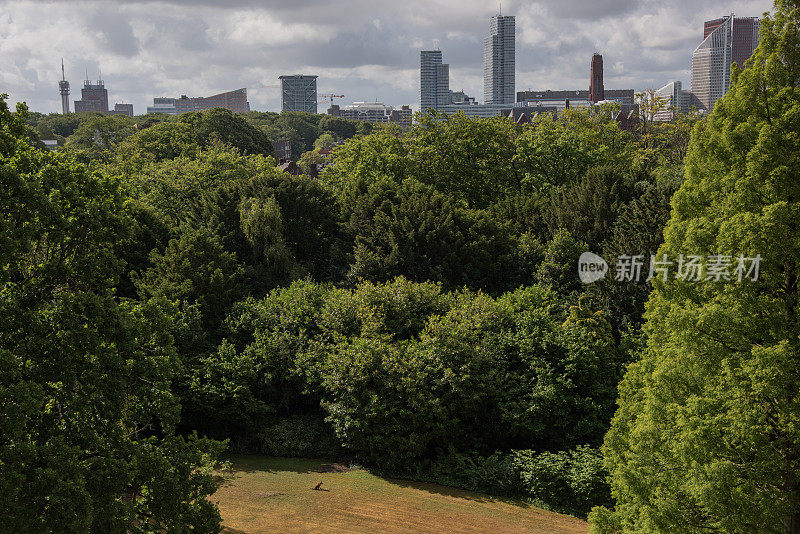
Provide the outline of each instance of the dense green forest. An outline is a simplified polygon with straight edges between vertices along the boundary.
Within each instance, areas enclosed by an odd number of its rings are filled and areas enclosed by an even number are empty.
[[[347,458],[380,473],[529,499],[537,504],[590,519],[594,532],[800,532],[800,376],[797,279],[800,256],[800,8],[797,1],[777,0],[775,16],[762,22],[761,44],[745,71],[735,70],[733,88],[708,117],[690,115],[662,124],[645,119],[636,131],[622,131],[606,109],[539,115],[527,126],[504,120],[426,114],[408,131],[304,114],[206,112],[175,116],[40,115],[0,102],[0,505],[4,528],[14,532],[218,532],[221,518],[208,496],[217,488],[213,473],[225,450],[283,456]],[[660,279],[614,280],[615,258],[633,254],[761,256],[758,281]],[[299,155],[337,139],[331,163],[318,178],[286,174],[276,166],[271,141],[288,137]],[[607,259],[612,272],[603,280],[586,286],[578,280],[578,258],[589,250]],[[38,141],[57,138],[63,146],[55,153],[43,149]]]

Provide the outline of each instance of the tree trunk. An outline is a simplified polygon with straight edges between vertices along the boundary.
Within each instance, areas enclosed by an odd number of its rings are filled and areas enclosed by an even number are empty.
[[[794,458],[794,453],[788,459],[788,469],[783,476],[783,486],[786,496],[789,500],[790,504],[794,506],[784,524],[784,530],[786,534],[800,534],[800,499],[798,499],[798,488],[800,485],[794,469],[795,465]]]
[[[795,510],[793,514],[786,523],[785,530],[785,534],[800,534],[800,510]]]

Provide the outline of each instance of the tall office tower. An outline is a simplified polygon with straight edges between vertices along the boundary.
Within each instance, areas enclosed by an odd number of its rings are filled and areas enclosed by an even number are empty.
[[[87,112],[96,111],[106,113],[109,111],[108,104],[108,93],[104,86],[103,80],[98,80],[97,84],[93,84],[87,78],[84,83],[81,93],[81,100],[74,101],[75,112]]]
[[[513,104],[515,99],[515,16],[509,16],[495,15],[490,22],[490,35],[484,41],[484,103],[489,104]]]
[[[438,109],[442,106],[450,104],[449,79],[449,64],[442,64],[442,53],[440,50],[420,51],[420,107],[423,114],[429,109]]]
[[[704,22],[704,40],[692,53],[692,77],[691,90],[705,109],[712,110],[716,101],[729,90],[731,66],[734,61],[743,69],[745,61],[752,55],[759,42],[759,19],[755,17],[736,17],[732,15]]]
[[[62,59],[62,79],[59,83],[59,89],[61,97],[62,107],[62,113],[65,114],[69,113],[69,107],[70,84],[65,78],[63,58]]]
[[[281,86],[281,111],[300,111],[312,113],[317,113],[317,75],[302,75],[301,74],[280,76]]]
[[[593,103],[596,103],[605,100],[604,94],[603,73],[603,60],[602,55],[595,53],[592,58],[590,68],[589,100]]]

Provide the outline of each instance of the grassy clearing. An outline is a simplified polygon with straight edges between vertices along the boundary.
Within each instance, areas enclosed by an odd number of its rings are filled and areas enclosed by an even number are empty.
[[[322,473],[316,472],[324,462],[315,460],[237,456],[232,459],[233,471],[226,474],[226,483],[211,498],[219,504],[227,534],[249,533],[475,533],[587,533],[587,523],[578,519],[542,510],[519,501],[494,497],[433,484],[380,478],[362,470]],[[312,490],[320,481],[325,492]]]

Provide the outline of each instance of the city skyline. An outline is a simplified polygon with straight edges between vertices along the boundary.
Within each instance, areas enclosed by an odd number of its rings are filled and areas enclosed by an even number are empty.
[[[380,100],[390,105],[419,104],[419,52],[437,47],[443,51],[450,68],[450,88],[476,96],[483,95],[483,44],[489,20],[497,10],[483,3],[436,2],[431,5],[342,2],[336,10],[311,0],[291,6],[278,2],[262,9],[245,0],[238,0],[229,8],[216,8],[207,1],[189,10],[185,1],[175,0],[157,4],[128,1],[120,5],[102,4],[103,9],[76,10],[73,3],[0,2],[0,90],[11,94],[10,102],[27,101],[33,111],[61,112],[61,101],[58,91],[62,55],[73,90],[79,87],[86,70],[95,78],[101,69],[110,95],[109,106],[118,101],[132,102],[136,110],[144,110],[154,97],[182,94],[193,89],[198,95],[218,93],[246,86],[253,110],[280,111],[280,91],[273,88],[279,75],[305,72],[319,75],[319,91],[345,94],[344,102]],[[516,16],[516,91],[551,87],[586,89],[586,58],[596,51],[605,55],[606,88],[657,88],[674,79],[690,80],[691,53],[702,39],[703,23],[734,11],[738,16],[760,16],[772,7],[769,1],[710,2],[701,6],[680,0],[642,6],[630,0],[603,0],[595,6],[581,6],[581,2],[504,2],[502,14]],[[96,7],[102,3],[90,2],[85,6]]]

